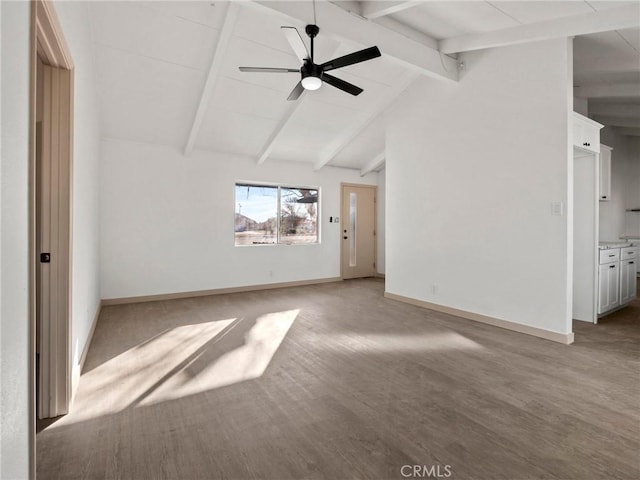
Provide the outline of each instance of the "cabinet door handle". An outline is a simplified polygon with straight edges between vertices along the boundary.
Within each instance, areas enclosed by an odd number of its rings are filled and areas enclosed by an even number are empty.
[[[610,265],[609,269],[610,268],[614,268],[617,266],[613,265]]]
[[[631,265],[635,263],[632,261],[628,263]]]
[[[615,254],[611,254],[611,255],[608,256],[610,257],[615,257]]]

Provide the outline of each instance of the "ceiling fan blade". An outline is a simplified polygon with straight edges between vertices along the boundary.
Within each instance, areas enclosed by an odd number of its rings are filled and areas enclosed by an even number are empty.
[[[281,28],[285,36],[292,48],[298,58],[303,62],[310,57],[307,49],[299,33],[295,27],[281,26]]]
[[[295,72],[299,73],[301,71],[298,69],[281,68],[263,67],[239,67],[239,70],[243,72],[252,72],[275,73],[284,73]]]
[[[303,92],[304,91],[304,87],[302,86],[302,82],[300,81],[294,88],[290,94],[287,99],[289,101],[293,101],[298,99]]]
[[[381,53],[378,47],[374,46],[328,61],[321,65],[322,69],[326,71],[339,68],[369,60],[381,56]]]
[[[356,96],[363,92],[363,89],[345,81],[331,75],[325,73],[322,77],[323,81],[339,89]]]

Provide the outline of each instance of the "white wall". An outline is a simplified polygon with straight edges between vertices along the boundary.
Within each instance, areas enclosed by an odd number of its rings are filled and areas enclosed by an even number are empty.
[[[0,478],[27,478],[29,474],[29,328],[28,293],[28,225],[29,81],[29,2],[2,2],[2,104],[1,211],[0,257],[2,262],[0,296],[1,302],[1,376],[1,434]],[[98,266],[98,188],[97,179],[99,146],[90,37],[86,3],[56,3],[56,8],[75,63],[75,87],[73,256],[72,330],[75,361],[77,365],[99,303]]]
[[[640,214],[624,212],[626,208],[640,208],[640,147],[638,138],[618,134],[610,127],[606,127],[601,130],[601,143],[613,147],[611,166],[611,197],[609,201],[599,202],[600,207],[599,211],[600,219],[599,225],[601,241],[617,241],[623,235],[640,235]]]
[[[97,103],[88,3],[84,2],[56,2],[55,7],[74,62],[74,142],[73,175],[73,240],[72,251],[73,255],[72,286],[72,348],[74,380],[77,384],[79,372],[79,362],[100,303],[99,272],[99,185],[98,181],[100,148]]]
[[[340,225],[328,221],[330,216],[340,216],[340,182],[376,184],[376,173],[361,178],[358,171],[327,167],[315,173],[308,163],[267,161],[263,166],[256,166],[253,158],[196,151],[188,158],[172,148],[124,141],[106,140],[102,142],[101,181],[101,272],[102,298],[106,299],[203,290],[252,285],[338,277],[340,273]],[[242,247],[234,247],[234,184],[236,180],[295,184],[321,187],[321,244]]]
[[[386,192],[386,182],[385,184],[386,174],[385,169],[378,172],[377,211],[377,259],[376,263],[377,269],[377,273],[381,274],[385,274],[385,224]]]
[[[460,58],[466,66],[457,85],[424,78],[418,81],[406,92],[392,112],[387,133],[386,180],[386,290],[391,293],[565,334],[571,332],[571,215],[551,216],[551,202],[564,202],[565,210],[572,193],[570,187],[572,152],[569,143],[569,114],[571,108],[571,40],[554,40],[468,53]]]
[[[0,434],[0,479],[18,479],[29,478],[29,319],[28,296],[28,233],[29,75],[29,2],[1,2],[1,124],[0,191],[0,256],[1,260],[0,295]]]
[[[574,104],[573,102],[574,107],[573,110],[578,113],[586,117],[588,117],[588,98],[574,97]]]

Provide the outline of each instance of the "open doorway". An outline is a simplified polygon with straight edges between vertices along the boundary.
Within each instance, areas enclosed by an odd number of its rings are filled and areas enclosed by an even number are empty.
[[[572,319],[592,323],[597,323],[598,257],[599,208],[598,201],[599,175],[599,155],[589,152],[574,148],[573,189],[573,296]]]
[[[70,355],[71,315],[71,203],[73,132],[73,64],[56,15],[51,2],[35,1],[32,5],[31,90],[31,116],[30,235],[31,269],[30,294],[32,334],[32,377],[34,418],[41,419],[53,418],[68,413],[71,397],[71,359]]]

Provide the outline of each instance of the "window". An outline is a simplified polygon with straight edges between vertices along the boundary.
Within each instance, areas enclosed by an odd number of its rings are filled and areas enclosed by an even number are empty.
[[[235,186],[235,245],[292,244],[303,244],[318,243],[319,239],[318,230],[318,211],[319,189],[238,183]]]

